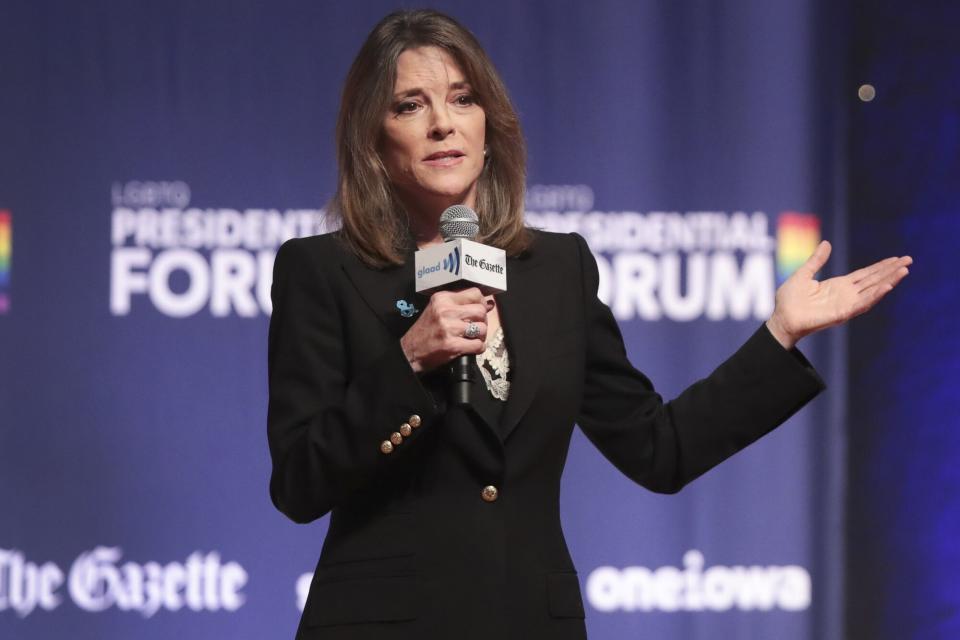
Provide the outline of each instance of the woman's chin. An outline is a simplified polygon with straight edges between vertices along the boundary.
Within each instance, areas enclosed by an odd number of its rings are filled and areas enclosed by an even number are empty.
[[[472,207],[474,203],[475,189],[473,185],[462,185],[453,185],[435,186],[426,190],[419,190],[415,192],[408,192],[409,200],[419,208],[439,208],[444,209],[449,206],[464,204]]]

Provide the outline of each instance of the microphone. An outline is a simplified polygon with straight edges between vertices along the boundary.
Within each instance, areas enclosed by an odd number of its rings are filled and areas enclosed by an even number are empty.
[[[440,216],[439,229],[444,242],[459,238],[473,240],[479,232],[479,219],[475,211],[465,205],[453,205],[445,210]]]
[[[441,214],[439,226],[444,243],[424,248],[415,253],[416,289],[418,293],[428,294],[440,289],[458,290],[476,286],[486,295],[506,292],[506,255],[502,249],[481,244],[473,240],[479,232],[479,220],[476,212],[464,205],[455,205],[448,208]],[[453,405],[466,405],[470,403],[470,391],[474,378],[468,355],[461,355],[451,363],[451,373],[450,400]]]
[[[479,231],[478,215],[470,208],[464,205],[455,205],[447,208],[441,215],[439,226],[444,242],[417,251],[415,255],[416,291],[423,294],[429,294],[438,289],[456,290],[477,286],[485,295],[506,292],[506,256],[502,249],[481,244],[473,240]]]

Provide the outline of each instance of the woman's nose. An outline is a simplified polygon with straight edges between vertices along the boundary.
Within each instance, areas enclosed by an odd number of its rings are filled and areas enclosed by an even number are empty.
[[[430,137],[434,139],[443,139],[453,133],[454,129],[452,119],[445,105],[433,110],[433,118],[431,122],[431,127],[429,133]]]

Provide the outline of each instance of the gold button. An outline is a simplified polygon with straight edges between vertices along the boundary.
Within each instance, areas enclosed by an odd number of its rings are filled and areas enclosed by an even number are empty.
[[[494,486],[490,485],[483,488],[481,494],[482,499],[488,503],[496,501],[498,497],[498,489]]]
[[[404,441],[402,436],[399,432],[395,432],[390,435],[390,441],[394,446],[398,446]]]
[[[408,418],[407,422],[411,427],[415,429],[421,427],[422,421],[419,415],[413,414]]]
[[[385,454],[389,454],[393,452],[395,446],[388,440],[386,440],[381,443],[380,447],[380,451]]]
[[[408,423],[403,423],[399,429],[400,434],[405,437],[409,437],[411,435],[412,431],[411,425]]]

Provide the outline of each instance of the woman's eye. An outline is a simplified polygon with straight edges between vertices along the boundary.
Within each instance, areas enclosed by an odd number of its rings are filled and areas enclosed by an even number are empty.
[[[459,94],[454,100],[455,103],[461,106],[465,106],[472,105],[476,103],[474,96],[470,94]]]
[[[394,107],[395,113],[399,114],[410,113],[415,112],[419,105],[415,102],[408,101],[406,102],[402,102],[398,104]]]

